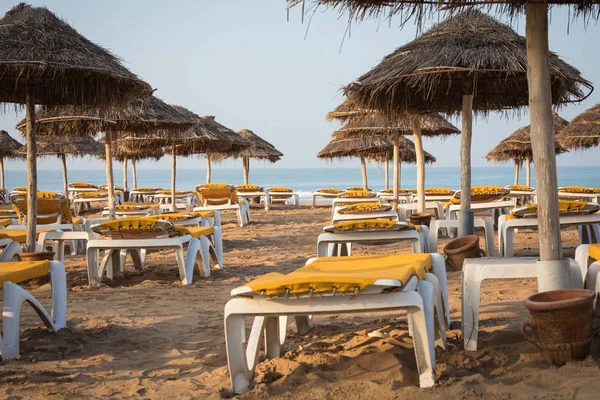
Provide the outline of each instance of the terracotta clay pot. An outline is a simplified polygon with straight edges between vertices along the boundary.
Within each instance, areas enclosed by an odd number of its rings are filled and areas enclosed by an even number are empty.
[[[452,240],[444,247],[443,251],[448,256],[447,263],[452,270],[458,271],[462,271],[463,263],[466,258],[479,258],[485,255],[485,253],[479,246],[479,237],[476,235],[469,235]]]
[[[21,252],[20,257],[22,261],[42,261],[47,260],[52,261],[54,258],[55,252],[28,252],[22,253]]]
[[[414,225],[425,225],[428,227],[430,226],[431,218],[432,218],[431,214],[425,213],[415,213],[408,216],[410,223]]]
[[[527,298],[524,302],[530,313],[530,317],[521,324],[521,332],[525,338],[537,346],[545,360],[553,365],[560,366],[572,360],[581,360],[589,355],[593,336],[592,320],[594,315],[593,306],[595,295],[594,291],[583,289],[568,289],[549,291],[535,294]]]

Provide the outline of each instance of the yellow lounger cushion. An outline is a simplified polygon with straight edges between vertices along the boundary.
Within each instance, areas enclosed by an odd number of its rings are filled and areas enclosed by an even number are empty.
[[[195,218],[203,218],[202,212],[171,212],[167,213],[159,214],[143,217],[143,219],[159,220],[170,221],[180,221]]]
[[[414,191],[402,188],[399,188],[398,191],[399,195],[400,194],[412,193]],[[379,191],[384,194],[393,194],[393,189],[385,189],[383,190]]]
[[[267,191],[271,192],[293,192],[293,190],[289,188],[285,187],[275,187],[267,189],[269,190]]]
[[[50,267],[50,261],[44,260],[46,261],[16,262],[4,262],[0,263],[0,284],[4,284],[6,282],[12,282],[16,284],[24,281],[45,276],[49,273]]]
[[[154,227],[156,223],[156,220],[149,219],[143,218],[126,218],[109,221],[102,222],[98,225],[112,231],[116,231],[124,229],[150,229]]]
[[[392,206],[389,204],[384,204],[375,202],[371,203],[362,203],[344,206],[337,211],[341,214],[358,214],[363,213],[382,212],[391,210]]]
[[[60,215],[62,219],[61,223],[81,224],[81,218],[77,219],[73,218],[65,198],[61,197],[57,199],[37,199],[37,218],[36,220],[38,224],[49,224],[56,223],[58,219],[58,215]],[[16,214],[19,224],[22,224],[27,214],[27,200],[15,200],[12,202],[13,210]],[[41,217],[46,214],[49,217]]]
[[[598,261],[600,260],[600,244],[590,244],[588,247],[588,252],[590,257]]]
[[[361,186],[356,186],[354,187],[348,187],[347,186],[346,191],[364,191],[364,188]],[[372,189],[371,188],[367,188],[367,191],[372,191]]]
[[[161,206],[159,204],[151,203],[141,203],[137,204],[129,204],[117,205],[115,206],[115,210],[119,211],[134,210],[157,209]],[[104,208],[108,210],[108,207]]]
[[[176,190],[175,193],[177,195],[182,195],[193,194],[193,191],[185,190]],[[165,195],[171,195],[171,190],[162,190],[161,189],[160,194]]]
[[[396,226],[397,221],[393,220],[379,219],[363,219],[361,220],[355,220],[339,222],[334,224],[334,228],[340,231],[363,230],[383,230],[392,228]]]
[[[285,294],[288,289],[290,294],[297,294],[313,292],[331,292],[335,286],[337,292],[351,292],[364,289],[380,279],[398,280],[404,285],[412,275],[423,280],[424,273],[430,270],[432,263],[431,254],[403,254],[401,255],[381,255],[319,258],[312,263],[289,274],[271,273],[252,281],[247,285],[256,293],[271,296]]]
[[[12,189],[14,190],[12,191],[17,192],[26,192],[28,191],[27,187],[16,187]]]
[[[208,184],[201,184],[196,186],[196,190],[205,189],[220,189],[231,188],[232,186],[233,185],[222,183],[212,183]]]
[[[344,191],[336,188],[319,188],[321,189],[317,189],[316,192],[331,194],[338,194],[343,192]]]
[[[369,198],[376,197],[376,194],[372,192],[359,190],[361,191],[347,191],[338,195],[338,198]]]
[[[585,194],[600,193],[600,188],[593,188],[578,186],[565,186],[560,188],[560,191],[568,193],[580,193]]]
[[[507,184],[506,189],[518,191],[533,191],[536,190],[532,187],[524,185],[508,185]]]
[[[69,184],[70,189],[71,188],[84,189],[95,189],[99,188],[95,185],[87,182],[73,182]]]
[[[559,200],[559,214],[571,214],[575,215],[580,214],[592,214],[598,212],[600,207],[594,204],[588,204],[587,202],[577,201]],[[529,217],[537,217],[538,204],[529,204],[529,205],[515,209],[506,219]]]
[[[194,238],[198,239],[202,236],[208,236],[214,234],[214,228],[211,226],[174,226],[172,230],[180,235],[185,235],[189,234]]]
[[[132,190],[138,192],[155,192],[160,190],[161,189],[151,188],[136,188]]]
[[[448,188],[426,188],[425,191],[425,195],[428,196],[444,196],[453,195],[456,191],[452,189]],[[411,189],[410,192],[416,194],[417,194],[417,189]]]
[[[263,192],[264,190],[265,189],[261,186],[252,184],[247,184],[243,185],[238,185],[234,188],[240,192]]]
[[[7,226],[11,225],[12,221],[12,219],[10,218],[1,218],[0,221],[0,226],[6,227]]]
[[[0,239],[10,239],[14,241],[22,244],[26,242],[27,233],[26,229],[0,229]],[[36,241],[40,233],[45,232],[49,232],[53,230],[36,230]],[[4,263],[0,263],[1,266]]]

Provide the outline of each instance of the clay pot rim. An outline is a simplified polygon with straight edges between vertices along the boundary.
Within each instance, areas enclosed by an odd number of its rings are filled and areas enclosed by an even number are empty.
[[[409,215],[409,217],[417,217],[421,218],[432,217],[432,214],[425,212],[421,212],[423,213],[414,213]]]
[[[450,242],[445,246],[443,250],[445,254],[452,255],[461,253],[468,249],[472,247],[476,244],[479,245],[479,236],[475,235],[467,235],[460,238],[455,239]],[[448,248],[452,245],[460,245],[460,247]],[[461,239],[464,242],[460,242]]]
[[[556,290],[538,293],[530,296],[524,300],[525,306],[531,311],[546,311],[564,309],[584,305],[593,300],[596,295],[594,291],[586,289],[563,289],[559,290]],[[550,296],[556,293],[569,294],[578,295],[575,297],[561,300],[541,301],[536,301],[536,298]]]

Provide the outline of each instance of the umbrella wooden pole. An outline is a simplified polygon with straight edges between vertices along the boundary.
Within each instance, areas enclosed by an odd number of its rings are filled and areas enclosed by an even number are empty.
[[[249,159],[248,157],[244,157],[243,160],[243,167],[244,179],[244,183],[245,185],[249,184]]]
[[[514,181],[514,185],[518,185],[519,181],[519,176],[520,166],[518,161],[516,159],[515,161],[515,168]]]
[[[528,75],[529,104],[531,123],[531,139],[535,172],[538,207],[538,224],[540,255],[540,260],[537,265],[538,277],[538,290],[543,291],[568,287],[569,269],[568,261],[561,260],[561,243],[558,204],[558,191],[556,161],[554,143],[552,109],[552,98],[549,69],[548,20],[548,5],[544,2],[526,2],[526,28]]]
[[[393,167],[394,165],[393,174],[393,197],[392,201],[394,209],[398,209],[398,194],[400,182],[400,171],[399,166],[400,168],[399,145],[399,139],[398,137],[394,140],[393,151]]]
[[[472,85],[465,85],[465,94],[463,94],[462,115],[462,121],[461,144],[460,152],[461,164],[461,189],[458,237],[474,234],[474,215],[471,209],[471,151],[472,129],[472,106],[473,102]]]
[[[365,158],[363,157],[361,157],[361,164],[362,176],[363,190],[367,191],[368,189],[367,171]]]
[[[526,186],[531,187],[531,161],[529,157],[527,157],[525,163],[526,161]]]
[[[415,147],[417,170],[417,189],[418,211],[420,213],[424,213],[426,209],[425,196],[425,164],[421,133],[420,116],[416,114],[412,116],[413,131],[413,135]]]
[[[176,211],[176,146],[174,143],[171,150],[172,162],[171,190],[171,209],[172,211]]]
[[[385,190],[388,190],[389,188],[389,160],[385,160],[384,170],[385,176]]]
[[[68,178],[66,160],[66,156],[63,152],[63,154],[61,154],[62,170],[63,174],[63,190],[65,198],[68,202]]]
[[[400,160],[398,164],[398,188],[400,188],[402,187],[401,180],[402,162],[402,160]]]
[[[210,156],[207,152],[206,155],[206,165],[207,171],[206,180],[206,184],[211,183],[211,165]]]
[[[136,162],[133,158],[131,161],[132,176],[133,182],[133,188],[136,189],[137,189],[137,177],[136,166]]]
[[[26,121],[27,143],[27,171],[28,182],[27,205],[27,216],[26,226],[27,230],[26,241],[26,251],[31,252],[35,251],[36,238],[37,212],[37,154],[36,137],[35,114],[35,102],[33,96],[33,87],[28,85],[26,89]]]
[[[127,177],[128,171],[128,161],[126,157],[123,160],[123,189],[126,193],[128,190],[128,175]]]
[[[5,179],[4,166],[4,162],[3,157],[0,157],[0,189],[4,194],[6,197]]]
[[[106,170],[108,190],[108,203],[109,219],[116,219],[115,207],[114,186],[114,181],[112,159],[112,130],[107,128],[105,135],[105,150]]]

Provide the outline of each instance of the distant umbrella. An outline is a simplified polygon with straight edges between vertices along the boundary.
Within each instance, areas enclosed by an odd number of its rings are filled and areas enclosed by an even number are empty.
[[[126,103],[133,98],[149,96],[152,88],[126,69],[116,57],[106,50],[88,40],[65,22],[43,7],[35,7],[22,3],[9,10],[0,21],[0,102],[26,104],[26,119],[28,186],[27,206],[30,214],[35,215],[37,210],[36,129],[35,104],[56,105],[68,104],[75,105],[91,105],[102,107]],[[27,249],[34,252],[35,244],[36,218],[28,218],[27,223]]]
[[[518,129],[512,134],[503,140],[484,157],[489,161],[505,162],[510,161],[515,161],[515,179],[514,183],[518,185],[519,169],[521,164],[524,163],[526,167],[526,185],[531,186],[531,173],[530,166],[533,152],[532,147],[532,143],[530,133],[530,125]],[[570,124],[556,113],[553,113],[553,124],[555,136],[555,153],[560,154],[568,151],[558,143],[558,135],[560,131]]]
[[[4,159],[19,158],[24,157],[18,153],[19,149],[23,146],[18,141],[13,138],[4,130],[0,130],[0,189],[3,195],[5,192],[5,182],[4,163]]]
[[[267,160],[273,163],[279,161],[283,155],[283,154],[275,148],[272,144],[258,136],[252,131],[248,129],[243,129],[236,133],[249,143],[248,146],[240,150],[233,150],[225,153],[215,154],[213,158],[214,161],[219,161],[226,158],[241,158],[243,162],[244,176],[244,184],[249,184],[249,177],[250,159],[254,159]]]
[[[557,139],[560,145],[568,149],[585,149],[600,146],[600,102],[592,107],[577,116],[564,128],[557,133]]]
[[[37,135],[37,156],[56,156],[61,157],[63,177],[63,190],[66,198],[68,198],[68,179],[66,161],[66,155],[74,157],[97,156],[104,152],[104,146],[94,139],[89,135],[71,138],[56,136],[54,137],[46,135]],[[23,146],[19,151],[20,154],[27,155],[27,146]]]

